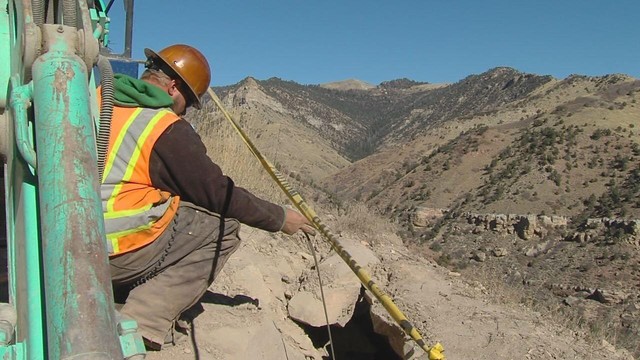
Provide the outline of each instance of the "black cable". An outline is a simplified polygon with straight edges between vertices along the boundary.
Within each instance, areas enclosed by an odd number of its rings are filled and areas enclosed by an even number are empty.
[[[319,282],[322,301],[325,317],[328,334],[329,338],[329,342],[331,350],[332,360],[336,360],[334,349],[334,344],[332,338],[332,333],[330,327],[328,315],[322,281],[318,262],[317,257],[309,236],[306,232],[303,232],[307,239],[309,247],[314,259],[315,265],[317,271]]]

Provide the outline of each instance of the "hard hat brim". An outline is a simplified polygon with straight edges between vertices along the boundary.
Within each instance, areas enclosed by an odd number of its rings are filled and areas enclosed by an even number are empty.
[[[144,53],[147,59],[150,59],[154,61],[161,61],[163,65],[168,66],[181,81],[185,84],[188,89],[190,93],[190,97],[193,101],[193,106],[197,109],[202,109],[202,104],[200,98],[196,94],[196,93],[189,83],[179,74],[179,69],[173,64],[169,62],[157,53],[149,48],[145,48]]]

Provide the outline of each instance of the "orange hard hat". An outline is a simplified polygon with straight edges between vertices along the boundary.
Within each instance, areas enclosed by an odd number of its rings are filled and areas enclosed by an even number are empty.
[[[209,86],[211,78],[211,74],[209,65],[203,54],[195,48],[188,45],[181,44],[177,44],[166,47],[157,53],[147,47],[144,51],[145,55],[149,61],[163,71],[168,70],[170,72],[166,74],[173,77],[174,73],[187,87],[188,94],[184,95],[190,97],[187,101],[191,100],[196,108],[201,109],[201,98],[207,90]],[[166,70],[166,65],[170,68]]]

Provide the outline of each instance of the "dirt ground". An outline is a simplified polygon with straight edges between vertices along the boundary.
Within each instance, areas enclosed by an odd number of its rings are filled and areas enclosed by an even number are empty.
[[[418,329],[429,345],[439,341],[444,347],[446,359],[634,359],[631,355],[603,341],[589,342],[583,334],[564,328],[551,319],[518,305],[494,304],[481,284],[468,284],[461,276],[409,252],[396,237],[390,235],[374,243],[345,236],[339,240],[348,245],[358,264],[367,264],[374,280],[393,298],[395,303]],[[318,282],[313,257],[303,238],[298,236],[284,237],[244,228],[243,245],[229,261],[223,271],[202,300],[204,312],[195,318],[190,338],[159,352],[149,352],[146,359],[157,360],[198,359],[260,359],[271,360],[294,359],[331,359],[327,341],[327,328],[293,321],[290,315],[296,295],[303,292],[315,293],[316,299],[303,304],[302,309],[324,319],[324,314],[318,294]],[[374,300],[372,306],[367,302],[368,292],[361,296],[357,278],[344,263],[338,264],[325,242],[315,238],[324,290],[328,294],[330,318],[348,319],[331,327],[336,359],[427,359],[426,354],[409,339],[400,335],[400,331],[379,303]],[[357,304],[335,305],[353,294],[350,289],[357,295]],[[388,337],[382,337],[372,331],[373,326]],[[334,292],[345,295],[331,297]]]

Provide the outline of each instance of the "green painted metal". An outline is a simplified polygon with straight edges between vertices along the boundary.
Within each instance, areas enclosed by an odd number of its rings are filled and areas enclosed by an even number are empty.
[[[0,14],[0,90],[0,108],[4,108],[6,106],[8,93],[5,89],[8,89],[8,82],[10,78],[10,63],[11,65],[10,56],[10,21],[8,12],[2,11]],[[0,0],[0,9],[6,9],[8,5],[7,0]]]
[[[104,46],[107,46],[110,42],[110,29],[111,25],[110,21],[106,21],[103,23],[104,29],[103,34],[104,34],[103,38],[103,42]],[[103,0],[99,0],[100,6],[102,9],[106,9],[106,5]],[[103,17],[108,19],[108,14],[104,13],[100,13],[99,15]]]
[[[118,324],[118,331],[120,335],[120,342],[124,357],[131,360],[144,359],[146,351],[142,337],[137,332],[138,327],[136,321],[128,319],[121,318]]]
[[[23,332],[26,353],[29,359],[45,359],[45,347],[44,312],[42,287],[43,287],[42,273],[28,270],[41,268],[40,239],[38,232],[37,197],[35,179],[29,172],[21,171],[25,177],[20,184],[21,203],[25,206],[21,209],[23,221],[18,223],[22,223],[24,234],[23,253],[24,264],[20,271],[20,277],[24,278],[24,285],[27,291],[22,291],[20,295],[14,293],[15,304],[20,304],[20,308],[26,308],[24,325],[26,329],[17,328]],[[18,282],[18,286],[23,286],[22,282]]]
[[[24,61],[31,56],[24,53],[33,54],[32,47],[26,46],[27,38],[37,30],[29,17],[24,15],[26,11],[23,2],[0,0],[0,7],[9,11],[3,12],[0,24],[1,43],[0,60],[2,68],[9,66],[9,72],[0,71],[0,83],[3,87],[2,96],[7,96],[7,107],[4,111],[6,126],[6,135],[5,198],[8,255],[9,263],[9,302],[15,307],[17,318],[13,342],[9,345],[0,347],[1,358],[18,359],[45,359],[46,355],[42,279],[40,250],[39,224],[37,202],[37,182],[34,169],[23,160],[16,145],[20,142],[24,150],[35,158],[33,150],[33,123],[26,119],[31,101],[31,86],[24,85],[26,76]],[[20,141],[16,140],[15,127],[15,109],[22,118]]]
[[[11,346],[0,347],[0,358],[4,360],[11,360],[30,359],[34,359],[31,357],[27,357],[25,350],[24,344],[19,343]]]
[[[135,321],[120,318],[114,308],[99,192],[95,135],[98,113],[93,75],[88,70],[92,57],[81,34],[76,28],[52,24],[35,25],[31,0],[0,0],[0,8],[9,10],[0,13],[0,121],[6,121],[6,130],[0,127],[0,136],[6,136],[6,148],[0,147],[6,156],[5,178],[6,216],[9,268],[9,309],[14,308],[15,331],[9,326],[0,326],[0,359],[144,359],[145,349]],[[98,36],[103,45],[107,45],[109,20],[103,11],[88,12],[86,0],[77,1],[79,19],[90,13],[92,21],[83,21],[84,27],[93,27],[89,33]],[[56,7],[60,1],[42,0],[46,8]],[[90,3],[104,10],[104,0]]]
[[[34,173],[34,169],[21,160],[12,132],[9,132],[9,143],[14,145],[10,149],[7,157],[6,188],[6,202],[8,249],[10,262],[9,273],[9,292],[10,302],[15,305],[18,315],[15,339],[16,345],[26,353],[29,359],[44,359],[46,354],[45,345],[45,340],[42,272],[32,270],[41,268],[41,244],[40,240],[37,201],[37,180]],[[20,102],[12,100],[12,109],[27,106],[29,99],[27,98]],[[14,354],[19,354],[24,352],[18,351]]]
[[[6,174],[6,195],[8,252],[10,264],[9,281],[9,295],[10,303],[16,307],[18,318],[14,341],[13,345],[0,347],[0,351],[5,357],[11,355],[10,359],[44,359],[44,315],[41,290],[42,284],[40,272],[27,270],[40,268],[40,245],[38,232],[36,179],[30,169],[23,161],[19,161],[19,156],[10,156],[17,153],[15,146],[8,151]]]
[[[33,142],[31,124],[32,124],[29,120],[29,110],[33,89],[31,84],[27,84],[13,89],[10,102],[12,106],[14,118],[14,124],[13,128],[15,133],[15,140],[18,151],[22,157],[32,168],[36,168],[36,154]]]
[[[122,359],[123,355],[118,341],[110,277],[97,175],[97,156],[95,152],[94,123],[91,114],[87,71],[82,59],[75,54],[75,48],[69,45],[69,33],[75,29],[60,25],[43,25],[43,36],[49,45],[48,51],[36,59],[32,67],[36,146],[40,155],[37,167],[43,259],[47,325],[48,357],[55,359]]]
[[[106,46],[109,42],[109,37],[108,35],[110,23],[109,19],[107,15],[102,9],[106,9],[106,6],[103,0],[96,0],[98,7],[89,9],[91,21],[93,26],[94,30],[93,34],[95,38],[101,40],[102,45]]]

